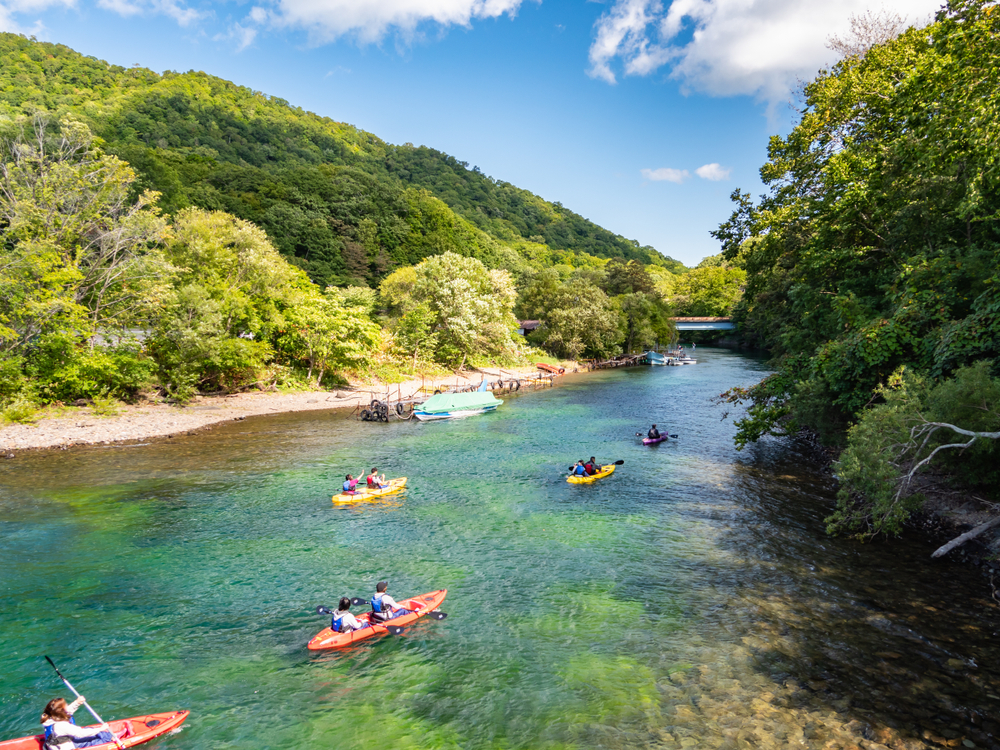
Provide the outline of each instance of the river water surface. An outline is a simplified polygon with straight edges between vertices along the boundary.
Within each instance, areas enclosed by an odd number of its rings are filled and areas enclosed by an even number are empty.
[[[1000,615],[982,578],[948,561],[931,561],[929,542],[905,539],[868,545],[824,535],[835,489],[790,442],[772,440],[738,453],[732,446],[733,427],[710,398],[731,385],[753,383],[765,374],[762,362],[721,350],[699,349],[697,367],[639,368],[567,377],[555,388],[514,397],[495,414],[455,422],[368,424],[331,411],[257,418],[142,446],[108,446],[22,455],[0,466],[0,739],[33,733],[46,700],[65,693],[41,657],[50,654],[107,719],[186,707],[193,711],[182,732],[159,741],[156,748],[735,748],[1000,747]],[[314,612],[345,594],[368,598],[381,578],[397,598],[446,587],[448,620],[415,623],[402,636],[372,639],[345,652],[309,653],[304,644],[329,621]],[[389,476],[409,476],[410,490],[383,503],[334,508],[329,500],[347,471],[358,475],[375,464]],[[592,455],[603,461],[626,460],[613,476],[590,486],[568,485],[563,478],[569,464]],[[645,449],[633,435],[655,421],[680,439]]]

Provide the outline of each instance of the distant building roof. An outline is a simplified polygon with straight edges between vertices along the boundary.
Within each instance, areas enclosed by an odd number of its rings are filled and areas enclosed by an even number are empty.
[[[537,320],[524,320],[518,322],[521,329],[525,331],[532,331],[536,329],[540,326],[541,321]]]

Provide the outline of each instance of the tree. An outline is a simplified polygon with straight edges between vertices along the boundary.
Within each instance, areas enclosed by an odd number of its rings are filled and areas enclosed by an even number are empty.
[[[297,296],[287,300],[284,313],[285,329],[278,335],[278,344],[290,357],[305,359],[308,365],[307,378],[311,380],[316,375],[315,381],[318,386],[330,368],[345,368],[360,365],[379,343],[380,328],[369,319],[367,310],[363,307],[348,307],[341,301],[341,290],[330,286],[322,296],[308,286]]]
[[[726,264],[701,266],[675,278],[671,301],[678,316],[728,316],[741,297],[746,280],[746,271]]]
[[[837,510],[827,521],[831,532],[846,531],[865,538],[879,534],[898,534],[911,514],[923,504],[924,496],[914,490],[921,475],[934,465],[960,471],[968,484],[994,487],[998,477],[996,466],[997,445],[994,441],[1000,439],[1000,380],[990,375],[990,363],[981,362],[958,370],[954,376],[935,385],[924,378],[901,367],[879,390],[882,403],[865,412],[859,421],[848,430],[848,443],[836,467],[841,484]],[[992,522],[981,527],[984,532]]]
[[[729,262],[742,255],[747,273],[746,289],[734,312],[742,330],[770,350],[786,384],[784,418],[800,418],[803,425],[835,433],[880,401],[879,386],[900,368],[937,380],[976,360],[1000,358],[1000,248],[993,225],[1000,199],[994,163],[1000,124],[994,114],[1000,99],[992,72],[1000,46],[1000,17],[991,3],[975,0],[955,0],[937,14],[934,24],[859,48],[805,87],[805,108],[789,136],[773,138],[761,174],[770,191],[756,204],[742,193],[735,193],[736,211],[716,232]]]
[[[433,328],[437,338],[437,359],[461,368],[469,357],[478,355],[515,357],[516,345],[511,336],[517,325],[512,313],[516,295],[512,279],[507,271],[489,270],[478,260],[448,252],[425,259],[411,270],[401,269],[388,277],[380,288],[381,297],[401,317],[420,304],[425,304],[434,316]]]
[[[166,223],[155,208],[156,194],[146,192],[135,201],[129,196],[136,174],[122,160],[100,153],[87,126],[66,118],[56,126],[40,115],[29,121],[22,119],[9,126],[0,143],[0,227],[4,227],[0,253],[0,346],[9,352],[49,331],[77,331],[86,338],[90,331],[112,327],[122,328],[148,317],[164,299],[172,270],[158,246],[166,235]]]

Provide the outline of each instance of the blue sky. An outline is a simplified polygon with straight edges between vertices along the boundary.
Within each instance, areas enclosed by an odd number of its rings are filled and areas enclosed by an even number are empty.
[[[432,146],[479,167],[483,172],[556,201],[607,228],[691,265],[719,250],[708,233],[730,214],[729,194],[737,187],[760,194],[759,173],[770,134],[787,132],[794,115],[788,103],[795,84],[835,58],[824,43],[831,34],[849,35],[851,15],[897,13],[911,22],[927,19],[940,0],[635,0],[275,0],[225,3],[190,0],[0,0],[0,29],[30,34],[121,65],[139,64],[155,71],[200,69],[372,132],[390,142]]]

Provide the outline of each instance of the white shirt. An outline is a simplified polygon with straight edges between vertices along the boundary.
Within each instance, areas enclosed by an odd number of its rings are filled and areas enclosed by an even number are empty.
[[[338,611],[334,617],[341,620],[341,632],[349,632],[361,629],[366,626],[358,620],[351,612],[342,612]]]
[[[383,611],[390,611],[401,608],[399,604],[390,596],[386,593],[383,593],[381,596],[382,607]]]

